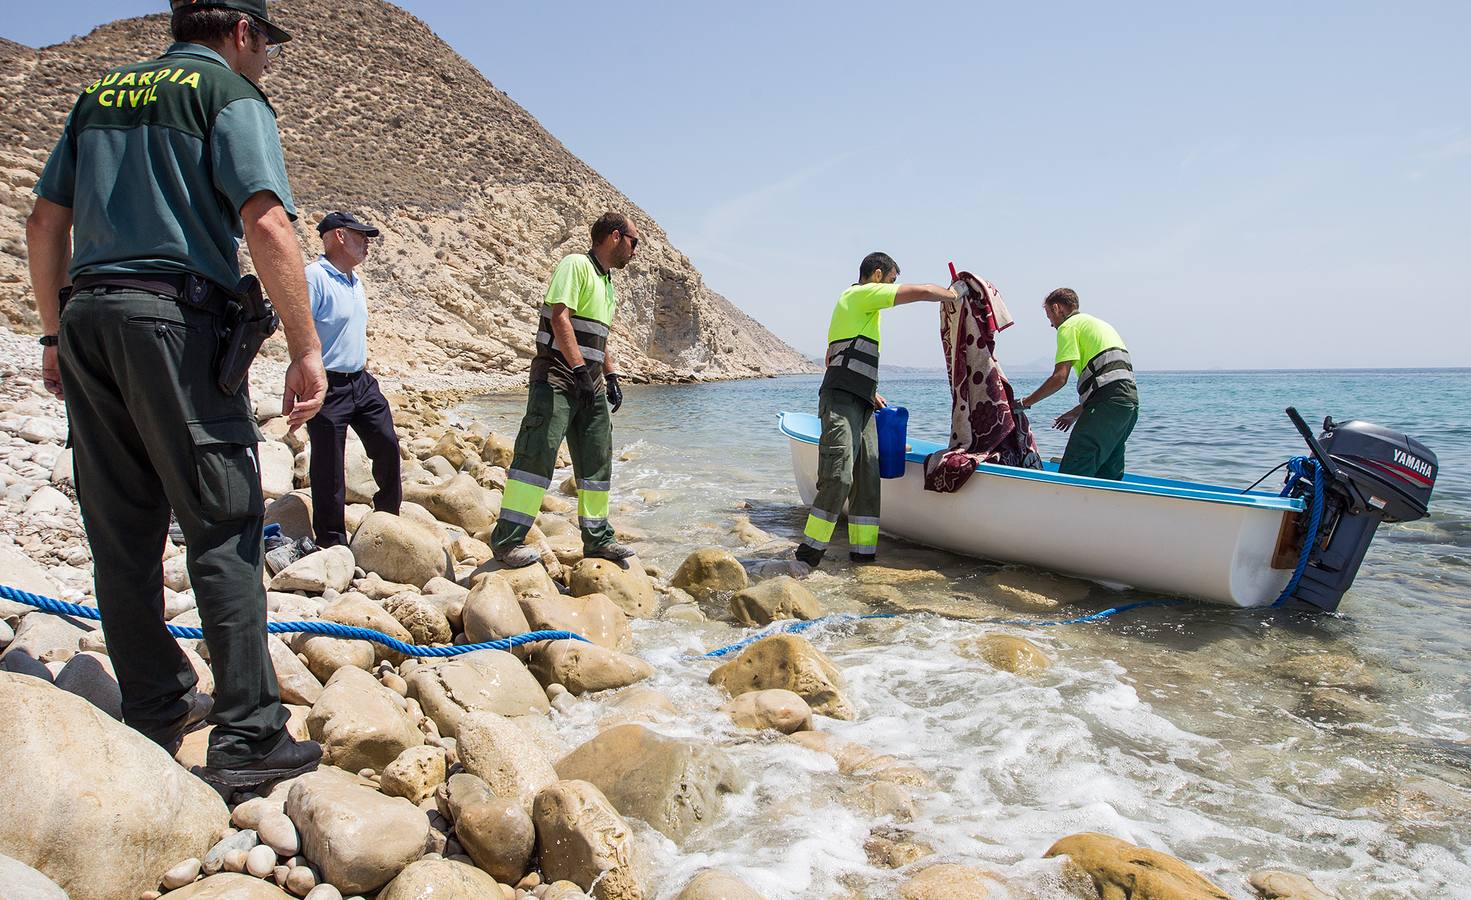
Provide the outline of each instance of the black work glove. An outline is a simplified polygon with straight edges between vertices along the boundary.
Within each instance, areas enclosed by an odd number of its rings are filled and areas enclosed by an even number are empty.
[[[585,363],[573,368],[575,400],[578,405],[585,407],[592,403],[596,393],[595,382],[592,374]]]
[[[610,413],[616,413],[620,408],[623,401],[623,393],[619,384],[619,374],[610,372],[605,375],[607,397],[610,408]]]

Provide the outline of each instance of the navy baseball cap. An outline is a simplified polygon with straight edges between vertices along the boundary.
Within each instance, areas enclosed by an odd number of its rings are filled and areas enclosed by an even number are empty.
[[[209,7],[230,9],[245,13],[257,21],[265,32],[268,44],[281,44],[292,40],[291,35],[271,22],[268,16],[266,0],[171,0],[171,11],[177,11],[191,7]]]
[[[345,228],[359,232],[371,237],[377,237],[381,234],[379,229],[358,220],[352,214],[342,211],[335,211],[326,215],[317,226],[319,235],[333,229]]]

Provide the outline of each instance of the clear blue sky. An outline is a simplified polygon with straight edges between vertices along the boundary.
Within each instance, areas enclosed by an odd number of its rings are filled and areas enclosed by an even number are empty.
[[[1123,333],[1140,368],[1471,366],[1471,101],[1471,4],[1330,3],[993,5],[972,3],[514,4],[437,0],[404,3],[566,144],[656,218],[716,288],[801,350],[820,353],[832,304],[869,249],[895,255],[907,280],[943,280],[949,259],[996,282],[1020,323],[1002,336],[998,354],[1013,366],[1051,359],[1052,335],[1038,306],[1048,289],[1067,284]],[[159,10],[164,2],[54,0],[5,17],[0,34],[31,45],[51,44],[112,18]],[[905,365],[940,365],[935,308],[920,305],[885,313],[884,358]]]

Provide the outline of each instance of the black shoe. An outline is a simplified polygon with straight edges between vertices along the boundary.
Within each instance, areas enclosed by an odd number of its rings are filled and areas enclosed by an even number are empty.
[[[322,746],[314,741],[297,741],[288,734],[283,734],[282,740],[265,756],[248,763],[220,765],[206,765],[200,769],[199,774],[202,779],[210,783],[237,788],[252,788],[268,782],[294,777],[315,769],[322,759]]]
[[[626,560],[636,555],[634,550],[629,546],[615,541],[606,545],[583,552],[584,558],[593,558],[619,562]]]
[[[849,555],[850,561],[859,564],[867,564],[876,563],[877,559],[875,554],[869,554],[854,552],[850,551]]]
[[[189,705],[188,710],[177,720],[164,728],[149,732],[143,732],[147,737],[160,745],[172,756],[177,754],[186,735],[204,726],[213,706],[213,701],[211,697],[192,688],[183,698]]]

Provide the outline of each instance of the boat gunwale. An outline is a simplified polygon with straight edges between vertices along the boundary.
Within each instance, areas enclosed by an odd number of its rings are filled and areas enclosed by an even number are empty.
[[[1018,479],[1125,494],[1133,494],[1199,501],[1275,511],[1301,512],[1306,508],[1303,500],[1256,492],[1240,492],[1233,488],[1188,482],[1174,482],[1170,484],[1156,484],[1118,481],[987,463],[977,465],[977,472],[998,477]],[[788,417],[802,416],[815,421],[817,417],[804,413],[779,411],[779,430],[791,439],[810,444],[819,444],[819,437],[787,427]],[[905,461],[923,464],[927,454],[908,451]]]

